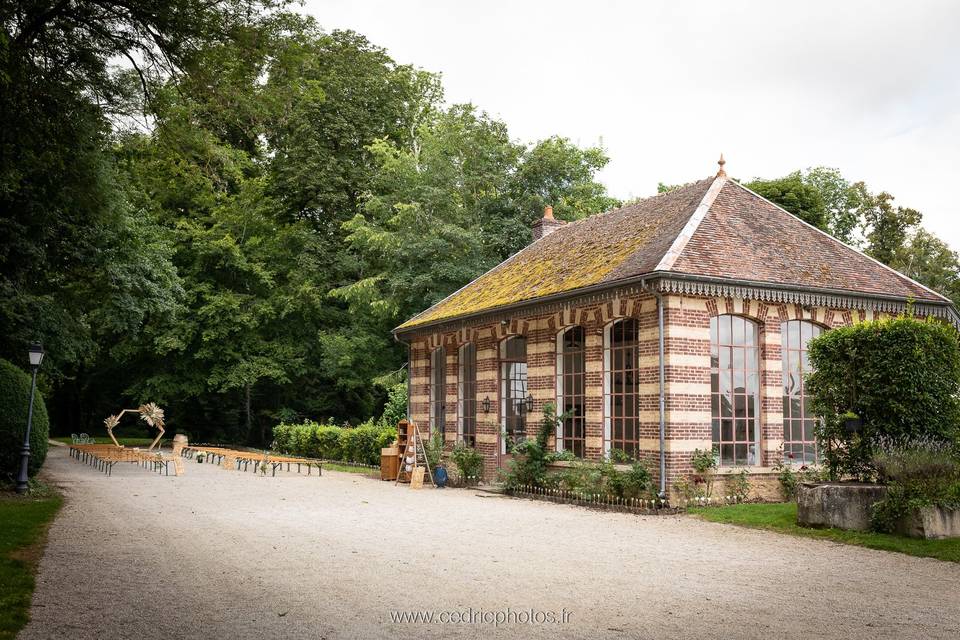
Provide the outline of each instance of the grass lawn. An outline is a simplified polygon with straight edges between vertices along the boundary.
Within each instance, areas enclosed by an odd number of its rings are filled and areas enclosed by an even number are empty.
[[[40,485],[28,497],[20,497],[6,490],[0,490],[0,640],[13,639],[21,628],[27,623],[32,594],[35,585],[34,574],[43,550],[47,528],[63,502],[59,495]]]
[[[960,539],[934,540],[916,539],[886,534],[829,529],[816,529],[801,527],[796,524],[797,507],[795,503],[754,504],[749,503],[716,507],[706,507],[690,508],[689,512],[709,521],[774,531],[794,535],[862,546],[874,549],[898,552],[921,557],[930,557],[953,562],[960,562]]]

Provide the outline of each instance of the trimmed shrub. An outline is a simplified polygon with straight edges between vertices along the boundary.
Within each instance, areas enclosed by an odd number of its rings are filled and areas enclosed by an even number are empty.
[[[309,421],[299,424],[279,424],[273,429],[274,449],[279,452],[293,455],[334,461],[353,462],[375,465],[380,463],[380,449],[389,445],[396,437],[396,428],[369,421],[356,427],[343,427]]]
[[[272,448],[278,451],[289,451],[291,447],[292,426],[288,424],[282,423],[274,427],[273,432],[273,443]]]
[[[0,360],[0,475],[15,478],[19,471],[24,436],[27,425],[31,376],[6,360]],[[30,445],[31,453],[28,471],[31,477],[41,468],[47,453],[49,430],[49,419],[43,398],[38,388],[35,396]]]
[[[377,445],[379,428],[371,422],[367,422],[356,427],[344,429],[341,436],[341,440],[344,456],[348,461],[369,464],[379,464],[380,451]]]
[[[818,446],[832,477],[853,476],[867,481],[877,476],[874,457],[879,444],[886,439],[904,441],[927,437],[950,442],[957,441],[960,419],[960,347],[956,330],[938,321],[899,317],[834,329],[810,341],[809,355],[813,370],[806,380],[806,388],[811,397],[813,410],[822,420],[817,430]],[[863,423],[857,432],[847,431],[844,423],[848,417],[858,417]]]
[[[342,427],[337,427],[336,425],[315,425],[312,434],[312,439],[315,444],[315,457],[332,460],[344,460],[344,452],[341,440]]]

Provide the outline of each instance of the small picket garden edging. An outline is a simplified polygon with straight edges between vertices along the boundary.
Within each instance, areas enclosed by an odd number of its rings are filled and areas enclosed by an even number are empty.
[[[748,501],[736,496],[680,498],[672,503],[662,499],[622,498],[612,495],[579,492],[533,486],[522,486],[506,490],[509,496],[539,500],[605,510],[644,515],[671,515],[683,513],[690,507],[722,506],[742,503]]]

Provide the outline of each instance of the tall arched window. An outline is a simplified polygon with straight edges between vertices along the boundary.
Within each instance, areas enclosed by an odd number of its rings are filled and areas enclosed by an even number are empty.
[[[438,429],[442,434],[445,430],[445,414],[446,356],[445,349],[441,346],[431,351],[430,374],[430,429],[431,433]]]
[[[526,436],[526,411],[527,383],[526,338],[519,336],[513,336],[501,341],[500,346],[501,424],[504,435],[501,439],[501,454],[507,454],[507,442],[521,442]]]
[[[605,349],[604,358],[605,378],[604,382],[605,432],[608,450],[613,455],[614,450],[636,458],[639,453],[639,353],[638,349],[639,325],[635,319],[624,319],[607,326],[605,330]]]
[[[784,441],[783,450],[785,461],[795,461],[803,463],[816,462],[817,456],[814,430],[817,420],[809,406],[804,387],[804,376],[811,371],[807,350],[809,341],[823,332],[821,327],[808,321],[792,320],[781,323],[781,347],[783,366],[783,411]]]
[[[752,321],[738,316],[722,315],[710,319],[711,345],[712,437],[714,454],[722,466],[759,464],[759,373],[758,328]]]
[[[469,446],[475,446],[476,439],[476,347],[472,342],[461,345],[458,356],[459,368],[457,381],[458,393],[458,432],[459,439]]]
[[[557,339],[557,353],[556,384],[558,413],[564,417],[557,430],[557,450],[569,451],[578,457],[584,457],[585,453],[585,330],[578,326],[563,331]]]

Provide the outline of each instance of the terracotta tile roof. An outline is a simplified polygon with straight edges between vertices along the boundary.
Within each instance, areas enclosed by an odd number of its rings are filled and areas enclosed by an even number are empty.
[[[696,276],[766,282],[792,288],[817,288],[945,302],[949,301],[807,224],[726,177],[708,178],[614,210],[565,225],[532,244],[456,292],[399,326],[400,331],[548,296],[659,272],[673,272]]]
[[[671,271],[703,276],[749,280],[780,284],[794,288],[825,288],[861,293],[946,302],[944,297],[813,228],[732,180],[728,180],[677,260],[673,263]]]

